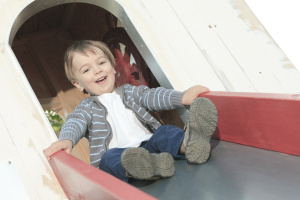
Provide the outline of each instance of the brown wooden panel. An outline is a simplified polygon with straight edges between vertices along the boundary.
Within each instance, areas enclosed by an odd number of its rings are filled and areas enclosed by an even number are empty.
[[[39,101],[43,108],[47,110],[55,110],[62,106],[62,105],[61,101],[59,97],[55,97],[51,98],[39,98]]]
[[[105,17],[105,15],[107,11],[97,6],[96,6],[89,4],[79,3],[77,4],[73,4],[73,7],[69,10],[68,15],[65,16],[67,22],[64,26],[64,28],[70,32],[73,38],[77,40],[84,39],[101,40],[103,36],[109,29],[109,27]]]
[[[13,50],[31,86],[35,92],[38,98],[43,98],[54,97],[56,93],[52,91],[54,90],[49,85],[45,79],[36,63],[33,58],[28,47],[24,44],[22,45],[13,47]]]
[[[29,33],[38,32],[42,30],[48,30],[51,28],[55,27],[59,27],[64,16],[65,11],[68,4],[62,4],[64,5],[55,6],[48,9],[42,11],[34,15],[29,19],[20,27],[16,35],[17,39],[18,37]]]

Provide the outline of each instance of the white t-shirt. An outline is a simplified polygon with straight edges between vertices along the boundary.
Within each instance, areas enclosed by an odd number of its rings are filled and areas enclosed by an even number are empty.
[[[112,129],[112,139],[110,143],[108,148],[119,148],[136,147],[140,146],[141,142],[149,140],[152,135],[148,129],[146,129],[138,119],[132,110],[126,108],[122,101],[121,97],[115,92],[111,93],[108,93],[98,96],[99,100],[106,108],[108,113],[107,117],[107,121],[108,121]]]

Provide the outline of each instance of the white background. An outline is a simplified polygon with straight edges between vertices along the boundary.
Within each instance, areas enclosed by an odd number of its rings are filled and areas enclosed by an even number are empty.
[[[272,37],[285,53],[290,60],[300,72],[300,0],[244,0],[247,4],[267,30]]]

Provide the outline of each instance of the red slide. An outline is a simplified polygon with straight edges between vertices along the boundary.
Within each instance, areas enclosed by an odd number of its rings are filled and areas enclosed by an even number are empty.
[[[292,155],[300,156],[300,148],[299,144],[300,138],[300,95],[278,94],[246,93],[220,92],[208,92],[200,96],[208,98],[215,104],[218,111],[219,119],[216,131],[213,137],[216,139],[269,150],[275,151]],[[107,199],[150,200],[155,198],[128,184],[94,167],[89,165],[62,151],[52,155],[52,159],[49,161],[53,170],[66,194],[69,199],[85,199],[89,200],[96,199]],[[196,170],[195,166],[192,170]]]

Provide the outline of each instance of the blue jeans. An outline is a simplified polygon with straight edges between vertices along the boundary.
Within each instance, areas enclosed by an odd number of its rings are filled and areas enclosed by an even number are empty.
[[[140,147],[143,147],[151,153],[155,153],[166,152],[170,153],[174,159],[185,159],[185,155],[178,155],[180,148],[182,142],[184,138],[184,131],[178,127],[169,125],[165,125],[158,128],[151,138],[147,142],[143,142]],[[102,157],[99,166],[100,169],[128,183],[128,178],[123,167],[121,163],[121,154],[127,148],[113,148],[106,151]]]

